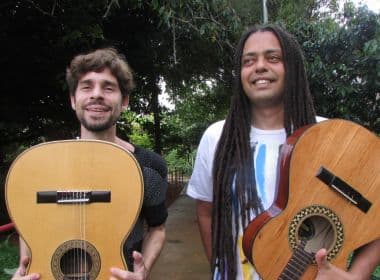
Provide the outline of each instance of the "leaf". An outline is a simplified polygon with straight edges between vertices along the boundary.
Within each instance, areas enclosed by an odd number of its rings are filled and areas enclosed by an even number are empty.
[[[8,268],[4,268],[4,273],[8,275],[12,275],[17,271],[17,267],[15,268],[11,268],[13,269]]]
[[[205,29],[206,31],[207,25],[205,24],[201,26],[199,30],[199,32],[201,36],[205,34]]]

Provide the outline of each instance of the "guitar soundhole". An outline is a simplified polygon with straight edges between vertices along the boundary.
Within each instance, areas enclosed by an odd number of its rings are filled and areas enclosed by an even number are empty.
[[[100,268],[100,256],[95,247],[87,241],[83,240],[71,240],[65,242],[58,247],[52,256],[51,265],[52,272],[56,280],[95,280],[99,274]]]
[[[64,280],[82,280],[89,279],[89,274],[92,268],[92,262],[91,257],[88,252],[81,248],[75,248],[67,251],[62,257],[60,263],[60,267],[62,272],[64,276]]]
[[[298,238],[307,240],[304,250],[310,253],[315,253],[322,248],[326,248],[329,252],[334,244],[335,236],[333,227],[329,220],[321,216],[313,216],[304,220],[301,224],[298,230]]]
[[[344,232],[343,225],[337,215],[330,209],[321,205],[312,205],[300,210],[293,218],[289,226],[289,244],[292,249],[295,250],[302,240],[307,240],[304,250],[309,253],[316,253],[319,249],[324,248],[328,250],[327,259],[330,260],[334,259],[342,248],[344,240]]]

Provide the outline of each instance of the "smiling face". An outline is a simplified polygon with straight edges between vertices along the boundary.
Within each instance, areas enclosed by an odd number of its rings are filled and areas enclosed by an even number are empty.
[[[285,68],[283,63],[282,50],[279,42],[276,36],[270,31],[258,32],[251,34],[245,43],[241,60],[241,81],[243,89],[253,107],[262,108],[266,108],[282,106],[283,102],[283,95],[285,80]]]
[[[121,113],[123,106],[128,106],[128,96],[124,97],[123,98],[120,90],[117,79],[113,76],[108,68],[106,68],[100,72],[89,72],[85,74],[80,78],[74,95],[71,95],[71,104],[76,113],[77,117],[81,124],[82,133],[84,129],[91,132],[103,132],[113,128]]]

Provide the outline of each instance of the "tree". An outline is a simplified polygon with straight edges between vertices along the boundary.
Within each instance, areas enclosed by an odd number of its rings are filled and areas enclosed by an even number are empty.
[[[227,1],[220,0],[209,3],[202,1],[167,1],[163,4],[158,1],[109,1],[99,0],[91,1],[81,0],[74,3],[62,1],[30,1],[10,1],[2,5],[0,13],[3,28],[0,35],[4,43],[2,47],[7,56],[2,57],[2,64],[10,66],[4,78],[9,81],[16,81],[22,77],[23,82],[18,84],[17,94],[11,96],[4,93],[14,90],[13,85],[7,84],[2,85],[1,106],[3,117],[7,122],[4,127],[12,126],[20,131],[30,131],[29,137],[22,132],[19,136],[35,139],[43,135],[49,139],[62,138],[62,135],[56,135],[56,125],[63,127],[64,137],[72,137],[75,123],[69,107],[64,84],[64,70],[67,63],[74,54],[100,46],[112,44],[124,53],[135,71],[138,83],[138,91],[134,93],[131,105],[132,109],[141,112],[153,111],[155,118],[156,151],[160,152],[160,109],[157,98],[161,90],[157,84],[163,78],[171,88],[187,86],[188,81],[195,81],[199,77],[211,77],[224,68],[225,63],[229,63],[232,53],[231,44],[233,32],[239,25],[239,19],[228,5]],[[7,144],[9,139],[2,139]]]
[[[307,63],[307,71],[311,89],[314,94],[316,107],[319,114],[330,117],[349,119],[354,121],[377,133],[380,133],[380,89],[379,84],[380,24],[379,14],[369,11],[365,6],[357,7],[350,1],[311,0],[303,1],[290,1],[268,0],[267,2],[270,22],[275,22],[285,26],[296,37],[304,52]],[[240,9],[238,15],[251,15],[257,23],[259,19],[253,10],[258,8],[254,5],[249,5],[248,1],[240,1],[234,5]],[[249,24],[249,17],[245,16],[242,24]],[[343,9],[338,6],[343,3]]]
[[[156,151],[165,153],[174,148],[183,156],[187,156],[196,146],[203,130],[213,121],[223,118],[228,107],[231,87],[234,46],[244,27],[261,21],[261,3],[247,0],[169,0],[165,1],[151,0],[78,0],[74,2],[58,0],[26,0],[8,1],[0,4],[0,34],[2,55],[0,61],[4,69],[0,86],[0,168],[0,176],[3,180],[10,163],[22,149],[43,141],[71,138],[77,134],[78,125],[70,107],[64,76],[66,65],[74,54],[102,46],[114,45],[125,55],[135,73],[138,88],[131,95],[131,110],[139,116],[152,118],[152,122],[144,122],[141,126],[144,135],[152,142]],[[305,53],[310,81],[319,113],[329,117],[339,117],[353,119],[380,134],[379,119],[379,15],[364,9],[357,9],[347,1],[344,12],[338,12],[337,1],[329,0],[288,1],[268,0],[269,21],[282,23],[296,36]],[[166,84],[167,92],[176,106],[175,111],[167,111],[158,104],[158,97],[163,89],[159,86],[163,80]],[[120,127],[125,137],[129,127]]]
[[[0,84],[0,133],[2,134],[0,156],[1,174],[2,182],[10,164],[20,149],[44,141],[69,138],[74,137],[78,126],[69,105],[66,86],[64,80],[64,72],[67,64],[74,54],[101,46],[114,45],[125,54],[135,72],[138,88],[132,95],[131,109],[142,114],[152,111],[154,116],[154,129],[148,133],[155,135],[155,150],[161,153],[161,109],[158,102],[158,96],[161,90],[158,84],[163,78],[173,89],[185,88],[204,78],[217,75],[222,81],[224,65],[230,62],[232,51],[230,43],[234,34],[233,30],[239,26],[239,19],[228,5],[227,1],[220,0],[214,1],[210,4],[206,1],[167,1],[163,4],[155,0],[147,1],[136,0],[132,1],[79,0],[74,2],[54,0],[37,1],[33,0],[10,1],[0,4],[0,33],[2,53],[1,63],[7,67],[3,74],[4,83]]]
[[[379,62],[380,56],[380,17],[364,7],[357,9],[348,3],[339,17],[340,22],[329,19],[323,22],[308,24],[300,23],[295,31],[303,47],[308,64],[308,70],[311,89],[315,96],[317,111],[322,115],[333,118],[342,118],[351,120],[361,124],[374,132],[380,133],[380,84],[379,80],[380,74]]]

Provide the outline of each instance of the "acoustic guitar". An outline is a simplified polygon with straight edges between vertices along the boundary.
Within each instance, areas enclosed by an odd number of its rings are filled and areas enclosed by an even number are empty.
[[[135,158],[128,151],[117,145],[107,142],[92,140],[69,140],[65,141],[49,142],[32,147],[18,156],[11,166],[6,179],[6,202],[8,211],[18,232],[30,249],[31,260],[27,271],[41,273],[41,279],[78,280],[108,279],[110,276],[109,267],[127,268],[123,255],[123,245],[136,221],[141,208],[143,197],[143,183],[141,170]]]
[[[254,219],[243,232],[243,250],[248,260],[253,264],[261,278],[266,280],[281,279],[314,279],[317,273],[317,266],[314,259],[315,253],[322,248],[327,248],[329,262],[345,270],[349,255],[353,250],[374,240],[380,238],[380,142],[378,137],[359,125],[345,120],[333,119],[300,129],[288,138],[281,151],[279,166],[278,186],[273,205]]]

